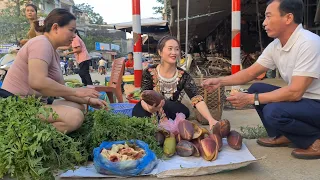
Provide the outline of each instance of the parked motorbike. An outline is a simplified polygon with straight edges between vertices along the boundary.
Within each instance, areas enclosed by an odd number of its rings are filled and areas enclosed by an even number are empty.
[[[17,54],[7,54],[1,58],[0,61],[0,81],[2,81],[3,82],[8,71],[10,67],[13,63],[15,59],[16,55]]]

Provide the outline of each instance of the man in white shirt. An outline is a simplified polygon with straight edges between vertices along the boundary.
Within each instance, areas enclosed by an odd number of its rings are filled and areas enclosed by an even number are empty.
[[[254,104],[257,111],[267,131],[270,138],[259,138],[256,142],[260,145],[270,147],[290,146],[288,144],[293,144],[299,148],[292,151],[292,155],[297,158],[304,159],[320,159],[320,58],[320,37],[313,33],[304,29],[301,24],[303,19],[303,4],[302,0],[271,0],[268,4],[265,14],[266,16],[263,25],[269,37],[275,38],[263,52],[255,64],[248,68],[233,75],[225,77],[208,79],[202,85],[210,91],[212,91],[220,86],[226,86],[244,84],[254,79],[259,75],[268,70],[278,68],[282,78],[286,81],[288,85],[281,88],[267,84],[261,83],[255,83],[248,89],[248,93],[236,92],[226,99],[231,102],[235,107],[242,107],[249,104]]]

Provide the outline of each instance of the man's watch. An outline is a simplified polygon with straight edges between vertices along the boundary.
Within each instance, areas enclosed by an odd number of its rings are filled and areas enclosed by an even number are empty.
[[[256,106],[260,105],[259,98],[258,97],[258,93],[255,93],[254,98],[254,105]]]

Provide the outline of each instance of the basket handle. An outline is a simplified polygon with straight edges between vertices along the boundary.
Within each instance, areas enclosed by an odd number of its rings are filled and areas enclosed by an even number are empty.
[[[204,101],[207,102],[208,97],[208,93],[206,89],[204,89]]]
[[[218,91],[218,113],[221,114],[221,90],[219,86]]]
[[[203,99],[204,97],[204,102],[207,102],[208,94],[206,93],[208,93],[206,89],[204,87],[204,95]],[[200,86],[203,82],[203,74],[201,74],[200,77]]]

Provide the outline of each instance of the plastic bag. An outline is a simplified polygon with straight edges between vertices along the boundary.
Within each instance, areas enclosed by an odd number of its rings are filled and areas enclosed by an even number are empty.
[[[106,93],[107,92],[99,92],[100,96],[99,97],[99,99],[106,101],[109,105],[110,103],[110,102],[108,97]]]
[[[182,113],[176,113],[176,117],[174,121],[171,119],[170,119],[166,121],[161,122],[159,125],[160,128],[163,128],[168,131],[176,135],[177,134],[179,133],[178,126],[178,125],[180,122],[185,120],[186,116]]]
[[[146,174],[150,173],[157,164],[158,161],[156,156],[154,152],[150,150],[148,144],[142,141],[138,140],[132,140],[128,141],[124,141],[104,142],[98,147],[93,150],[94,156],[94,166],[98,173],[110,175],[111,174],[122,176],[134,176]],[[107,149],[111,149],[113,144],[125,144],[126,142],[129,143],[134,144],[138,146],[144,150],[146,154],[141,158],[137,160],[132,160],[116,162],[112,162],[105,158],[101,155],[101,150],[102,152],[103,148]]]

